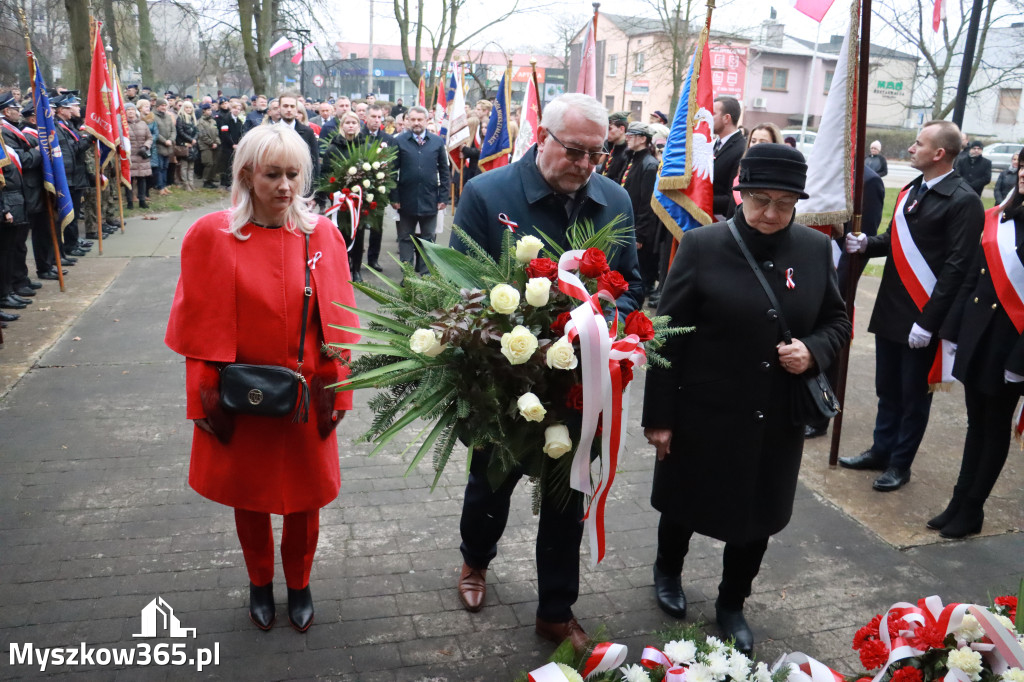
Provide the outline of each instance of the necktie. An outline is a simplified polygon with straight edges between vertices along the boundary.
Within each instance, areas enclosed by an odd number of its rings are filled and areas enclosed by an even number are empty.
[[[418,145],[422,146],[425,142],[425,137],[417,137],[417,141]]]
[[[721,139],[719,139],[715,141],[713,148],[713,154],[717,156],[721,148],[722,144],[722,143]]]

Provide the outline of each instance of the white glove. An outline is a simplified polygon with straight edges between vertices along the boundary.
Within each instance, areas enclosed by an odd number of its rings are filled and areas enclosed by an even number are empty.
[[[929,345],[932,337],[932,333],[920,327],[918,324],[914,323],[908,338],[908,343],[911,349],[916,349],[923,348]]]
[[[864,233],[858,234],[851,233],[847,234],[845,240],[845,250],[849,253],[862,253],[866,251],[867,245],[867,237]]]
[[[1024,382],[1024,376],[1015,373],[1008,370],[1004,370],[1004,381],[1007,383],[1017,383]]]

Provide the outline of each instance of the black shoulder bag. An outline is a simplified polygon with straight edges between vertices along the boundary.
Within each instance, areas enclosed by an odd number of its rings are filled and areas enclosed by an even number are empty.
[[[311,273],[308,259],[309,245],[309,235],[305,234],[305,285],[299,350],[296,370],[281,366],[234,363],[225,365],[220,372],[220,401],[223,408],[229,412],[269,417],[284,417],[293,414],[292,423],[307,423],[310,397],[307,382],[301,373],[309,304],[312,293],[310,282]]]
[[[820,372],[813,375],[803,375],[799,378],[803,380],[807,390],[794,392],[791,414],[793,425],[804,426],[809,423],[836,416],[840,410],[840,405],[824,373]],[[777,314],[783,340],[787,345],[792,342],[792,334],[782,312],[782,308],[775,295],[738,231],[734,219],[728,219],[728,226],[731,233]]]

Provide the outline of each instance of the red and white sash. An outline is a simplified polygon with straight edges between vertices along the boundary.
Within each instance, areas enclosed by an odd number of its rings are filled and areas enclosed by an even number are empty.
[[[4,148],[6,152],[6,155],[10,160],[14,166],[18,169],[19,173],[22,173],[22,167],[19,155],[18,155],[17,151],[8,146],[4,145]],[[2,144],[1,140],[0,144]]]
[[[899,278],[920,312],[929,301],[937,279],[935,275],[913,240],[904,212],[910,188],[906,188],[899,193],[891,227],[893,259]],[[942,339],[937,352],[936,357],[928,376],[929,385],[933,389],[938,388],[941,384],[954,382],[952,371],[955,353],[952,343]]]
[[[7,130],[16,136],[25,143],[26,146],[31,146],[24,134],[15,126],[10,123],[5,119],[0,118],[0,122],[3,126],[3,128]]]
[[[78,142],[80,139],[79,134],[75,133],[73,129],[67,125],[62,121],[58,121],[58,125],[71,135]]]

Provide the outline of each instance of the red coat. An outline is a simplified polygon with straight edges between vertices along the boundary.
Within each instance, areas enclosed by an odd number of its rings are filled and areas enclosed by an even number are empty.
[[[358,318],[331,302],[354,305],[345,242],[336,228],[322,217],[310,237],[309,258],[319,257],[311,271],[313,294],[309,308],[303,370],[311,389],[310,421],[303,424],[284,419],[224,414],[220,409],[217,364],[236,362],[296,367],[301,326],[305,256],[303,235],[286,230],[249,227],[250,238],[242,242],[227,232],[229,213],[224,211],[202,217],[186,233],[181,249],[181,272],[170,314],[165,341],[172,350],[186,357],[187,419],[209,418],[225,442],[198,427],[194,429],[189,484],[204,497],[237,508],[281,514],[318,509],[336,498],[340,485],[337,439],[330,422],[331,409],[348,410],[352,408],[352,393],[322,389],[349,373],[346,367],[321,352],[322,343],[355,342],[358,336],[331,328],[329,324],[358,327]]]

